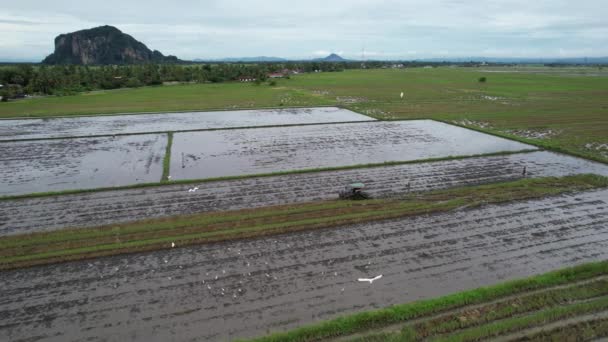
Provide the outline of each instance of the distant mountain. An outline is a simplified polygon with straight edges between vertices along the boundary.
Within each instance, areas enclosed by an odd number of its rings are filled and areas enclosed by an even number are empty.
[[[115,27],[107,25],[60,35],[55,38],[55,51],[43,60],[43,64],[66,64],[99,65],[129,64],[150,62],[159,63],[172,63],[181,62],[174,56],[165,56],[160,52],[156,50],[152,51],[144,44],[138,41],[131,36],[122,32]]]
[[[313,61],[328,62],[347,62],[348,60],[343,58],[340,56],[334,53],[333,53],[328,56],[323,58],[313,59]]]
[[[289,60],[282,58],[278,57],[260,56],[255,57],[236,57],[216,59],[202,59],[198,58],[193,60],[195,62],[203,62],[207,61],[218,62],[243,62],[247,63],[258,62],[285,62]]]

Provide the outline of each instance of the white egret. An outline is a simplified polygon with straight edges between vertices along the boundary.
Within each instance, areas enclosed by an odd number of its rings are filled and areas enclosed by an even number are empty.
[[[373,278],[358,278],[358,281],[363,282],[369,282],[371,284],[375,281],[382,278],[383,276],[384,275],[379,275]]]

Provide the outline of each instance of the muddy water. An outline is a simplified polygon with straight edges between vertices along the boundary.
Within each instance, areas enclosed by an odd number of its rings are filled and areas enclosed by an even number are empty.
[[[72,139],[10,142],[0,144],[0,195],[16,195],[29,193],[107,187],[159,181],[162,175],[162,161],[168,140],[165,134],[157,135],[147,135]]]
[[[594,173],[608,176],[608,166],[568,156],[547,152],[533,152],[513,155],[479,158],[341,171],[337,171],[204,183],[188,185],[172,185],[141,189],[106,191],[95,193],[6,201],[0,201],[0,235],[7,235],[72,227],[83,227],[156,217],[160,217],[210,211],[238,209],[336,198],[339,190],[346,184],[360,181],[366,184],[369,191],[375,196],[390,196],[408,193],[408,183],[412,191],[423,191],[449,187],[505,181],[520,178],[523,167],[527,168],[528,177],[557,176],[584,173]],[[187,191],[196,185],[200,188],[195,194]]]
[[[290,127],[264,128],[249,130],[214,131],[179,133],[174,135],[171,163],[171,173],[174,179],[193,179],[264,173],[292,170],[374,163],[380,163],[388,161],[402,161],[528,149],[535,149],[532,146],[429,120],[363,123]]]
[[[219,128],[275,125],[304,124],[358,121],[365,121],[374,119],[348,110],[332,107],[319,107],[317,108],[302,108],[230,111],[200,112],[170,113],[83,117],[12,120],[0,120],[0,140],[30,139],[38,138],[104,135],[155,132]]]
[[[436,296],[574,265],[608,258],[608,190],[604,190],[457,212],[425,216],[253,240],[175,249],[151,253],[113,257],[1,273],[0,281],[0,340],[15,341],[34,339],[57,341],[160,341],[223,340],[260,335],[346,314]],[[384,277],[371,285],[355,281],[360,277],[373,277],[380,274]]]

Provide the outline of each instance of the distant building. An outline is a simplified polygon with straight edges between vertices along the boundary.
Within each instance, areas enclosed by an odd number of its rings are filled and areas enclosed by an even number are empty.
[[[285,74],[283,73],[272,73],[268,74],[268,77],[271,78],[281,78],[285,77]]]
[[[238,76],[238,81],[241,82],[255,82],[256,80],[256,78],[251,76],[240,76],[239,78]]]

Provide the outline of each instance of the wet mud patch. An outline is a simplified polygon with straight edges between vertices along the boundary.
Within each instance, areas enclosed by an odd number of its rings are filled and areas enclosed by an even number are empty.
[[[585,144],[584,148],[589,151],[598,152],[604,157],[608,158],[608,143],[589,143]]]
[[[547,139],[552,138],[561,134],[563,132],[560,130],[552,129],[546,128],[548,129],[525,129],[509,130],[505,130],[504,133],[513,135],[524,138],[535,139]]]
[[[337,98],[336,96],[336,101],[343,104],[354,104],[359,103],[366,102],[370,101],[368,99],[363,97],[343,96],[338,96]]]
[[[162,163],[167,141],[166,134],[148,135],[51,140],[6,142],[1,144],[2,152],[0,156],[0,195],[18,195],[31,193],[118,186],[140,183],[158,182],[162,174]]]
[[[63,137],[141,133],[204,129],[299,124],[363,121],[374,120],[374,119],[348,110],[334,107],[316,107],[314,108],[295,108],[256,110],[168,113],[100,116],[88,117],[56,118],[12,120],[0,120],[0,140],[36,139],[54,137]]]
[[[267,173],[284,171],[334,167],[395,161],[406,161],[453,156],[462,156],[507,151],[517,151],[536,147],[430,120],[415,120],[395,122],[372,122],[343,124],[214,131],[175,133],[172,147],[171,172],[173,179],[197,179]],[[188,155],[194,155],[201,158],[195,160]]]
[[[466,119],[460,120],[453,120],[454,123],[460,125],[469,127],[482,128],[492,128],[492,126],[489,122],[479,121],[470,120],[465,118]]]

